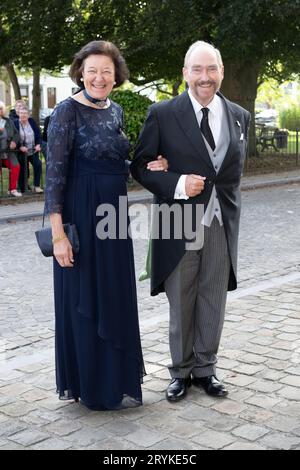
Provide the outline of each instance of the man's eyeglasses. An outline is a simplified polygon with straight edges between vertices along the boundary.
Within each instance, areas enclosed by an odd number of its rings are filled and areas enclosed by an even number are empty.
[[[207,67],[199,66],[192,66],[188,69],[191,74],[198,75],[202,74],[205,71],[209,74],[217,72],[219,68],[217,65],[212,65]]]

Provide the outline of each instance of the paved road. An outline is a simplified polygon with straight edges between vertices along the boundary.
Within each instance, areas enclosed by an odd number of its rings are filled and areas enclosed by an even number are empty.
[[[0,273],[0,449],[42,448],[109,449],[213,449],[300,448],[300,184],[287,186],[244,192],[240,244],[240,289],[229,296],[226,322],[220,351],[219,374],[229,384],[230,398],[220,401],[212,400],[196,389],[191,390],[187,399],[177,405],[166,403],[163,392],[168,382],[168,374],[165,367],[169,360],[168,344],[167,307],[165,296],[149,298],[149,282],[138,283],[139,305],[143,346],[148,374],[144,386],[144,407],[129,411],[100,413],[90,412],[81,406],[59,402],[54,393],[52,277],[50,261],[40,256],[34,238],[34,230],[40,226],[39,220],[0,225],[0,237],[2,244]],[[143,240],[135,240],[135,252],[137,273],[143,268],[147,242]]]

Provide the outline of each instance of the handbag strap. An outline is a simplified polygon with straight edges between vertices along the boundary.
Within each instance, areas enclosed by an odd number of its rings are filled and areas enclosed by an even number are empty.
[[[76,148],[74,152],[74,172],[75,176],[74,180],[75,180],[73,193],[72,210],[72,216],[71,220],[72,224],[74,222],[75,206],[75,200],[77,181],[76,175],[77,165]],[[75,130],[77,127],[77,115],[76,108],[73,104],[73,106],[75,117]],[[42,228],[44,228],[45,218],[45,206],[44,204],[43,219],[42,224]],[[50,125],[50,121],[49,119],[49,123]]]

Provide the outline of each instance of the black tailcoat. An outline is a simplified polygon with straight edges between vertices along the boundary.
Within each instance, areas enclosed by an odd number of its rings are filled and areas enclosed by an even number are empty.
[[[186,91],[173,99],[158,103],[151,106],[137,145],[134,159],[131,166],[131,172],[134,178],[155,195],[154,201],[159,204],[165,203],[170,206],[175,203],[192,205],[192,210],[196,209],[196,204],[204,204],[205,209],[209,201],[213,186],[215,185],[221,208],[224,226],[227,239],[231,263],[231,267],[228,290],[236,290],[237,282],[237,259],[239,224],[241,204],[240,183],[246,151],[247,139],[250,120],[250,113],[238,105],[229,101],[218,92],[225,104],[230,134],[230,143],[221,167],[217,175],[202,136],[191,101]],[[171,238],[167,240],[163,238],[152,240],[151,294],[156,295],[164,290],[164,281],[174,269],[186,251],[186,241],[184,237],[176,240],[171,227]],[[174,200],[174,195],[178,180],[182,174],[196,174],[206,177],[205,187],[201,194],[187,200]],[[168,172],[146,170],[147,162],[156,159],[159,154],[168,159],[169,167]]]

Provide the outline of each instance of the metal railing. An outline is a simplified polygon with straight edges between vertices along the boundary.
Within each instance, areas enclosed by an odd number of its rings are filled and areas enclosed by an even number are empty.
[[[262,158],[265,156],[270,155],[288,157],[295,160],[296,167],[299,165],[299,148],[300,128],[294,131],[279,128],[266,125],[257,125],[255,134],[256,136],[256,156]]]

